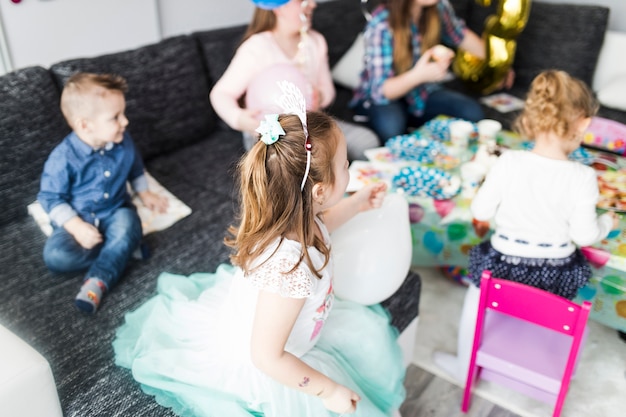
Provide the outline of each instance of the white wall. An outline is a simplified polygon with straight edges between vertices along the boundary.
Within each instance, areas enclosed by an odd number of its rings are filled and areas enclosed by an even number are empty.
[[[52,0],[24,0],[16,4],[7,0],[0,0],[0,74],[9,70],[34,65],[46,66],[65,59],[94,56],[129,49],[156,42],[161,39],[176,35],[242,24],[250,21],[254,8],[251,0]],[[2,33],[7,42],[3,45]]]
[[[183,34],[201,30],[205,30],[243,24],[247,24],[252,18],[254,6],[250,0],[228,0],[224,1],[216,0],[157,0],[160,17],[161,32],[163,39],[174,35]]]
[[[129,49],[156,42],[160,39],[175,35],[248,23],[252,15],[253,6],[250,0],[36,0],[24,0],[17,4],[7,0],[0,0],[0,42],[0,73],[32,65],[46,66],[64,59],[94,56]],[[539,0],[544,2],[561,3],[594,4],[611,7],[609,29],[626,33],[626,0]],[[354,0],[355,7],[359,7],[359,0]],[[6,42],[3,48],[2,32]]]
[[[0,1],[0,15],[8,49],[8,55],[11,67],[15,69],[33,65],[47,66],[59,60],[87,56],[94,56],[131,48],[155,42],[160,39],[157,11],[155,0],[56,0],[52,1],[24,0],[16,4],[9,1]]]

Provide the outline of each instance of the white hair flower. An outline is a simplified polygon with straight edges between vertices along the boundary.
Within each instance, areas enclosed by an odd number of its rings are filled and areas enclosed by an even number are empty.
[[[284,130],[280,124],[278,120],[279,114],[269,114],[265,116],[265,120],[261,121],[259,126],[255,131],[261,134],[260,140],[264,142],[266,145],[270,145],[274,143],[279,139],[280,135],[284,135],[286,134]]]

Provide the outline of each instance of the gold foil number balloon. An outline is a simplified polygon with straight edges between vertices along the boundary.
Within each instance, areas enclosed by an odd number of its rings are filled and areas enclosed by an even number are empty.
[[[516,49],[516,38],[525,28],[529,15],[531,0],[499,0],[496,16],[491,14],[485,21],[485,27],[482,37],[485,42],[485,58],[481,59],[462,49],[457,52],[453,65],[453,72],[471,88],[484,94],[488,94],[500,86],[512,66]],[[487,7],[491,4],[491,0],[475,0],[479,5]]]

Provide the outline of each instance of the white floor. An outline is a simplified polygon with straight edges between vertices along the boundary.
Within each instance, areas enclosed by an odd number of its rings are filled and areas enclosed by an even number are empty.
[[[563,417],[622,417],[626,415],[626,343],[619,338],[616,331],[590,320],[589,325],[589,334],[578,367],[577,374],[571,385],[562,413]],[[413,363],[426,370],[457,385],[461,385],[432,363],[432,353],[435,349],[454,353],[456,346],[457,325],[465,291],[464,287],[443,276],[434,268],[413,268],[422,277],[422,290],[420,300],[420,311],[414,351]],[[552,407],[491,383],[481,381],[475,393],[496,404],[524,417],[542,417],[551,415]]]

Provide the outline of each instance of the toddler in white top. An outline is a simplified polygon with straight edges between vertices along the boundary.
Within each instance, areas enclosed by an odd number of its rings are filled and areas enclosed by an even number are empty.
[[[572,300],[591,277],[590,265],[577,247],[590,245],[605,238],[618,223],[618,217],[611,212],[598,216],[595,210],[599,195],[596,174],[592,168],[568,159],[568,155],[580,146],[583,134],[597,110],[597,103],[588,87],[581,81],[562,71],[551,70],[540,73],[533,81],[525,103],[525,108],[515,123],[514,128],[525,137],[534,138],[535,146],[531,151],[506,151],[490,171],[472,203],[471,210],[474,218],[480,221],[494,219],[495,230],[490,240],[476,246],[470,251],[469,270],[471,283],[468,289],[459,326],[458,358],[439,352],[435,352],[435,362],[462,381],[466,376],[480,291],[480,278],[483,270],[490,270],[494,276],[530,285]]]

